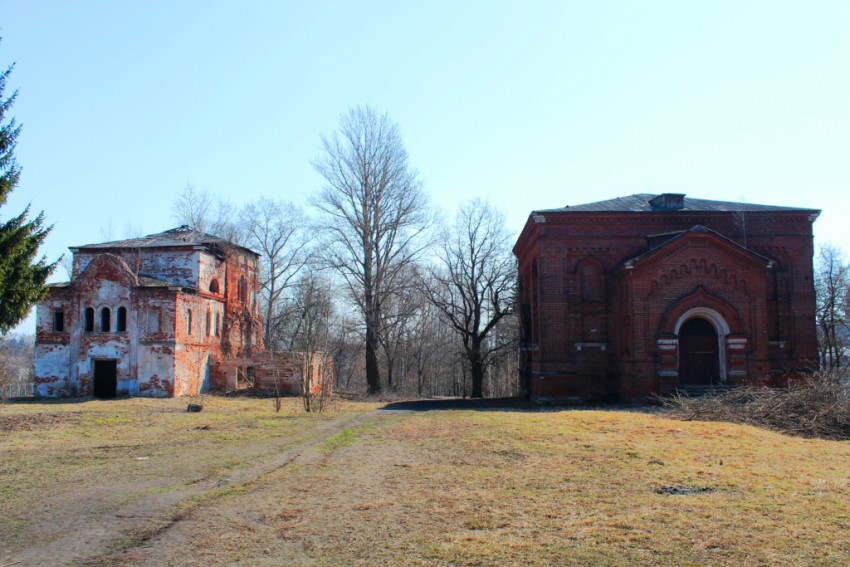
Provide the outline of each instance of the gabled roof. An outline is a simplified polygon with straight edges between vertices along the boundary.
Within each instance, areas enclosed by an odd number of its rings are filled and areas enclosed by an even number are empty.
[[[183,225],[160,233],[151,234],[143,237],[69,247],[73,250],[92,250],[125,248],[129,249],[148,248],[168,248],[204,246],[215,250],[233,246],[237,247],[257,255],[254,251],[217,236],[208,234],[191,228],[187,225]]]
[[[537,213],[572,212],[650,212],[657,211],[650,202],[660,196],[655,194],[636,194],[628,196],[590,203],[552,209],[533,211]],[[755,212],[760,211],[771,212],[782,212],[803,211],[820,212],[814,209],[776,206],[700,199],[683,196],[684,206],[678,211],[711,212]]]
[[[731,250],[735,250],[737,253],[763,265],[768,266],[772,263],[772,260],[755,252],[743,246],[718,232],[701,225],[695,225],[660,245],[624,261],[622,264],[626,269],[630,269],[661,253],[674,247],[684,239],[691,236],[703,234],[716,238],[728,245]]]

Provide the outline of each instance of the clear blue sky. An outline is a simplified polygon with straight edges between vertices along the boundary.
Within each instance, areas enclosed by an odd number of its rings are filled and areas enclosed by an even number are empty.
[[[449,212],[462,200],[482,195],[507,212],[510,228],[518,232],[530,211],[644,192],[679,192],[701,198],[817,208],[824,210],[814,229],[818,243],[830,241],[850,253],[850,1],[744,2],[615,1],[497,2],[493,1],[311,2],[68,1],[0,0],[0,65],[18,62],[10,84],[21,91],[13,113],[24,126],[16,153],[23,170],[21,182],[0,214],[5,219],[31,202],[55,227],[42,251],[54,259],[74,245],[98,241],[103,228],[111,223],[118,238],[129,224],[149,234],[174,226],[170,211],[175,193],[189,182],[238,204],[265,194],[301,202],[322,183],[309,164],[320,148],[319,135],[334,130],[340,113],[356,104],[371,104],[398,121],[411,158],[434,202]]]

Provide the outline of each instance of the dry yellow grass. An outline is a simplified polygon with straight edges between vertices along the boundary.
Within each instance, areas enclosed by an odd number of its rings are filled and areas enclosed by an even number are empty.
[[[676,421],[657,414],[616,411],[484,411],[374,412],[369,405],[346,405],[340,410],[359,414],[358,420],[319,434],[317,427],[331,418],[304,417],[293,405],[282,418],[254,404],[268,401],[214,399],[201,415],[174,413],[179,400],[126,400],[121,411],[103,401],[99,411],[80,411],[75,420],[40,431],[12,431],[1,447],[13,457],[4,466],[1,507],[12,512],[3,529],[32,536],[27,510],[63,498],[62,471],[70,471],[69,482],[107,473],[137,483],[131,495],[143,499],[192,481],[202,472],[215,479],[215,468],[267,457],[253,442],[269,438],[278,452],[291,444],[287,439],[313,437],[317,442],[291,460],[236,488],[224,487],[187,507],[178,519],[130,531],[89,563],[164,564],[432,564],[481,565],[496,564],[837,565],[850,563],[850,443],[794,438],[744,425]],[[712,490],[688,495],[658,494],[664,486]],[[141,443],[148,460],[135,461],[139,448],[120,449],[121,444]],[[27,485],[21,495],[6,489],[9,480]],[[101,455],[125,452],[122,463]],[[0,417],[31,411],[14,405],[12,414],[1,412]],[[191,429],[210,422],[210,430]]]

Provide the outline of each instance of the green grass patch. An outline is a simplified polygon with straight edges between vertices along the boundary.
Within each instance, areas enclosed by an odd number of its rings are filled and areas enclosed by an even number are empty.
[[[324,440],[316,446],[316,450],[325,453],[330,453],[345,447],[351,445],[355,442],[357,435],[353,429],[345,429],[331,436]]]

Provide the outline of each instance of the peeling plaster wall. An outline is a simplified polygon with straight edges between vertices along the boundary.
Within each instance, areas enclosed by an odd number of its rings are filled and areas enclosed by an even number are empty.
[[[236,387],[237,374],[255,365],[253,357],[262,351],[262,322],[258,314],[258,261],[256,255],[237,248],[229,249],[226,260],[198,246],[178,249],[123,249],[75,251],[72,283],[51,287],[47,296],[37,307],[36,392],[38,396],[89,395],[93,393],[94,365],[95,360],[115,360],[118,395],[162,397],[194,394],[206,389],[231,389]],[[55,333],[53,327],[55,311],[64,312],[64,331]],[[94,328],[90,332],[84,329],[86,308],[94,309]],[[126,308],[126,329],[117,331],[117,314],[120,307]],[[101,330],[101,313],[104,308],[110,309],[109,331]],[[167,286],[137,278],[138,273],[171,284]],[[284,363],[285,368],[275,372],[295,376],[292,364]],[[209,290],[214,279],[218,284],[218,291]],[[191,333],[188,320],[190,310],[192,314]]]
[[[69,370],[70,350],[68,344],[36,344],[35,349],[35,396],[40,397],[48,397],[74,395],[78,393],[76,385],[71,383]]]
[[[70,368],[71,356],[70,342],[71,336],[70,332],[73,322],[73,311],[71,307],[71,294],[67,288],[52,288],[48,297],[37,306],[37,317],[34,374],[35,394],[39,396],[72,395],[77,393],[76,384],[71,382]],[[64,329],[61,333],[54,330],[54,316],[55,312],[62,312],[64,316]]]
[[[153,397],[168,397],[174,395],[174,363],[173,348],[171,344],[161,343],[157,344],[140,344],[137,351],[138,371],[138,387],[134,395]]]
[[[137,289],[133,312],[137,327],[136,335],[136,364],[137,390],[134,395],[157,397],[164,397],[174,395],[174,350],[176,317],[175,313],[178,291],[160,288]]]
[[[226,270],[227,263],[223,260],[210,253],[201,253],[199,256],[199,264],[198,289],[212,294],[218,297],[224,298],[226,291]],[[218,284],[220,290],[216,293],[210,292],[210,285],[214,279]]]
[[[153,249],[132,249],[116,248],[116,249],[92,251],[82,251],[75,253],[73,265],[73,279],[77,278],[86,269],[93,259],[107,252],[121,258],[133,273],[150,277],[173,283],[180,286],[197,287],[199,276],[199,264],[201,255],[210,255],[199,250],[191,248],[187,249],[183,248],[171,250]]]

